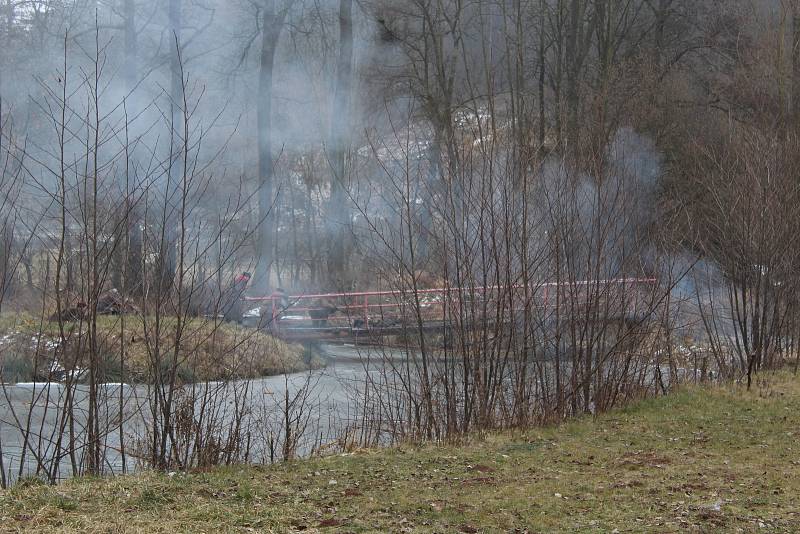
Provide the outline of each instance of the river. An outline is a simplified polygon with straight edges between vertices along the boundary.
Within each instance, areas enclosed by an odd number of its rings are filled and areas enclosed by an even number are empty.
[[[244,390],[249,408],[248,420],[254,433],[250,454],[253,461],[268,461],[269,453],[265,444],[270,421],[280,422],[282,404],[287,396],[291,399],[303,392],[304,412],[307,425],[304,439],[298,443],[298,455],[308,454],[312,448],[335,437],[339,429],[355,421],[353,393],[361,389],[370,371],[369,359],[376,355],[368,349],[345,345],[324,345],[322,349],[329,361],[327,367],[314,371],[268,377],[244,382],[206,384],[203,392],[214,397],[215,417],[223,424],[233,416],[237,403],[234,398]],[[0,393],[0,453],[8,481],[35,473],[38,464],[36,456],[51,457],[59,435],[57,410],[65,403],[66,388],[60,383],[3,384]],[[129,449],[146,434],[149,417],[148,387],[117,384],[103,384],[99,389],[108,406],[104,419],[104,435],[105,473],[114,474],[137,469],[141,464],[131,455],[127,453],[124,467],[120,441],[120,419],[126,445]],[[76,434],[80,434],[85,419],[88,391],[87,386],[78,386],[73,389],[76,409]],[[72,460],[68,455],[60,459],[58,478],[70,477]],[[389,353],[390,358],[401,358],[401,353]],[[68,434],[66,430],[62,435],[62,449]],[[25,453],[26,434],[23,428],[29,428]],[[383,350],[380,355],[383,362],[387,354]],[[75,457],[80,464],[80,450]],[[120,399],[123,407],[120,418]]]
[[[329,362],[324,369],[238,382],[216,383],[186,386],[188,403],[194,403],[193,425],[203,406],[203,433],[227,439],[232,421],[242,421],[247,448],[246,457],[239,451],[233,461],[264,463],[281,459],[280,445],[285,427],[283,407],[288,402],[294,406],[292,415],[302,420],[295,423],[302,431],[294,450],[298,456],[307,455],[319,447],[336,442],[346,430],[364,432],[363,411],[385,414],[374,406],[363,409],[364,398],[359,396],[369,383],[374,403],[376,383],[395,399],[399,374],[392,374],[393,364],[407,360],[405,352],[343,345],[322,345],[322,350]],[[36,473],[40,463],[36,456],[48,459],[49,466],[56,464],[51,459],[58,455],[57,480],[72,476],[72,465],[84,465],[81,447],[67,447],[69,427],[60,432],[58,413],[65,403],[66,388],[60,383],[8,384],[0,386],[0,457],[7,482]],[[100,416],[103,438],[104,474],[116,474],[138,470],[144,465],[137,457],[146,456],[146,445],[151,416],[150,405],[153,389],[145,385],[103,384],[100,388],[101,405],[109,407]],[[87,386],[73,387],[75,411],[74,435],[85,436]],[[679,369],[679,380],[698,380],[698,370]],[[397,404],[390,403],[391,418],[380,418],[382,425],[395,423]],[[370,443],[383,443],[386,434],[368,431]],[[661,365],[662,380],[671,381],[669,367]],[[54,455],[54,450],[78,449],[72,457],[65,454]],[[655,384],[656,376],[651,367],[647,372],[647,381]],[[174,411],[181,413],[180,404],[176,402]],[[269,449],[270,438],[278,446]],[[120,443],[124,441],[126,449],[124,455]],[[241,417],[242,406],[247,408]]]

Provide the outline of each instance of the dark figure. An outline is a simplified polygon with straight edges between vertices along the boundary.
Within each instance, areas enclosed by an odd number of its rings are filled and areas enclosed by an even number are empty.
[[[79,321],[85,318],[87,310],[86,304],[82,302],[78,302],[76,305],[62,310],[60,316],[57,311],[48,319],[51,321],[62,321],[66,322]]]
[[[225,304],[223,311],[225,320],[231,322],[241,323],[243,318],[243,304],[242,300],[248,284],[251,278],[250,272],[245,272],[235,278],[226,295]]]
[[[105,292],[99,296],[97,303],[97,311],[98,315],[116,315],[137,313],[138,310],[131,300],[123,297],[117,289],[112,289],[109,291]]]
[[[280,312],[285,311],[290,305],[288,296],[284,289],[278,287],[273,293],[273,297],[275,301],[275,308]]]
[[[321,300],[318,307],[308,310],[308,314],[312,321],[313,327],[322,327],[327,326],[327,322],[329,317],[338,311],[338,308],[327,300]]]
[[[271,300],[259,309],[261,324],[269,324],[273,322],[277,323],[281,315],[290,306],[288,294],[281,288],[277,288],[271,295]],[[275,323],[273,326],[277,326]]]
[[[96,302],[96,312],[98,316],[109,315],[135,314],[139,311],[132,300],[124,297],[114,288],[99,295]],[[77,302],[75,305],[62,309],[60,315],[57,312],[50,316],[50,321],[79,321],[87,318],[91,311],[85,302]]]

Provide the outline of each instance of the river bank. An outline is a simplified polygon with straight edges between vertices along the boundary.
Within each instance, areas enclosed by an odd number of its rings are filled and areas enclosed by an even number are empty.
[[[177,375],[181,383],[258,378],[298,372],[321,367],[324,361],[319,352],[299,344],[290,344],[253,329],[211,319],[189,318],[182,327],[180,348],[177,358]],[[87,324],[78,322],[65,322],[63,342],[58,322],[44,321],[28,316],[4,314],[0,319],[0,381],[7,383],[21,383],[49,381],[60,381],[67,372],[74,372],[79,383],[88,358]],[[172,361],[175,342],[175,318],[164,317],[158,329],[150,318],[145,329],[145,319],[140,316],[98,316],[96,340],[98,357],[99,382],[149,383],[152,379],[154,352],[158,347],[162,354],[162,366]],[[154,334],[157,329],[161,333],[157,341]]]
[[[584,531],[589,532],[757,531],[796,532],[800,527],[800,470],[796,442],[800,426],[800,382],[789,374],[763,375],[750,393],[738,385],[684,389],[669,396],[639,403],[596,418],[583,418],[556,427],[490,435],[461,445],[368,451],[264,467],[236,467],[184,474],[147,473],[101,480],[72,480],[56,487],[25,483],[0,494],[0,525],[12,530],[155,532],[209,531],[476,532]]]

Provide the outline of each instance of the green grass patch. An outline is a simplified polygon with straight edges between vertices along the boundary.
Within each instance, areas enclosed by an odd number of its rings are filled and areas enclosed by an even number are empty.
[[[0,494],[0,524],[11,530],[113,532],[670,532],[800,532],[800,380],[787,374],[763,376],[750,392],[739,386],[684,390],[666,398],[645,401],[594,419],[586,418],[551,427],[490,435],[458,446],[431,446],[370,451],[265,467],[237,467],[170,476],[150,473],[104,480],[75,480],[56,487],[29,485]]]

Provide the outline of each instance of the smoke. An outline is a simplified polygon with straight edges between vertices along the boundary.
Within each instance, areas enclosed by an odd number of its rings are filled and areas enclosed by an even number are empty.
[[[629,128],[622,128],[616,132],[602,161],[602,175],[591,175],[576,169],[560,156],[552,156],[545,161],[538,176],[533,179],[538,185],[534,202],[539,208],[537,220],[544,222],[544,230],[536,229],[541,240],[549,240],[549,246],[557,248],[565,259],[580,270],[579,276],[587,278],[637,276],[646,271],[646,251],[650,245],[650,229],[657,214],[657,197],[663,174],[661,155],[651,140]],[[541,241],[538,246],[547,246]]]

